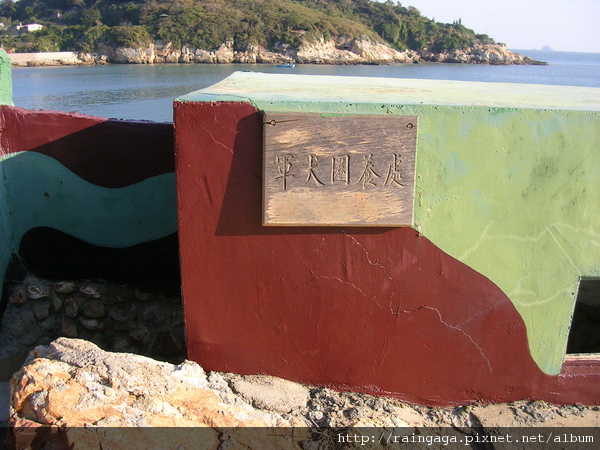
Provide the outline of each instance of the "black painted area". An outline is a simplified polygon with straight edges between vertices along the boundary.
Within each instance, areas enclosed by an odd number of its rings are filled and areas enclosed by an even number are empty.
[[[29,272],[43,278],[62,280],[100,279],[115,283],[134,283],[139,287],[160,291],[170,295],[180,295],[180,285],[178,235],[174,234],[157,240],[124,248],[109,248],[92,245],[55,229],[40,227],[29,230],[24,236],[19,247],[20,264]],[[11,264],[14,275],[25,273],[16,264]]]
[[[588,353],[600,353],[600,280],[596,279],[582,279],[580,283],[568,341],[567,350],[567,354]]]

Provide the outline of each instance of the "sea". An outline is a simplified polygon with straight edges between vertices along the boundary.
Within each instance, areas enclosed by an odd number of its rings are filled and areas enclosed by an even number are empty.
[[[206,64],[116,65],[71,67],[70,66],[13,68],[13,101],[16,106],[28,109],[74,112],[110,118],[164,122],[172,122],[172,103],[175,98],[219,82],[235,71],[246,71],[316,75],[405,78],[537,84],[595,87],[600,87],[600,53],[585,53],[550,51],[521,50],[515,49],[518,53],[536,60],[548,62],[548,65],[504,66],[432,63],[389,65],[297,65],[293,68],[280,68],[275,65],[259,64],[255,65],[239,64],[216,65]]]

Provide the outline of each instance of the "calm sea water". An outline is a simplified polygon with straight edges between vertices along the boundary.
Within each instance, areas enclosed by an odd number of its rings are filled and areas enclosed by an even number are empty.
[[[548,52],[517,50],[521,54],[548,62],[549,66],[496,66],[428,63],[381,66],[343,66],[297,65],[295,69],[284,69],[271,65],[208,65],[204,64],[186,65],[124,65],[69,67],[17,68],[13,70],[13,101],[16,106],[31,109],[40,109],[82,113],[104,117],[167,122],[172,120],[172,103],[174,98],[216,83],[235,71],[248,70],[260,72],[353,76],[430,79],[562,85],[600,87],[600,54],[564,52]]]

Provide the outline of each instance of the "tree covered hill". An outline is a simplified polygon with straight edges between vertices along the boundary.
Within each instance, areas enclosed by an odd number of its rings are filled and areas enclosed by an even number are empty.
[[[5,25],[0,31],[0,43],[4,48],[22,52],[70,51],[94,52],[100,44],[125,47],[139,48],[157,40],[171,43],[176,47],[186,46],[211,50],[219,47],[223,42],[232,41],[235,49],[242,50],[249,45],[262,46],[266,48],[295,47],[306,41],[342,37],[368,39],[384,43],[397,50],[409,49],[421,52],[439,52],[464,49],[475,44],[494,44],[487,35],[479,35],[463,26],[459,21],[452,24],[441,24],[422,16],[416,8],[389,1],[382,3],[369,0],[18,0],[3,0],[0,4],[0,22]],[[19,24],[39,23],[44,26],[42,30],[26,33],[15,33],[13,26]]]

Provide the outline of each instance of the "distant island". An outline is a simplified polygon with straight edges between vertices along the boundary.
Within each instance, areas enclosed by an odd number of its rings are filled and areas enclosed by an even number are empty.
[[[422,16],[416,8],[391,1],[382,3],[371,0],[69,0],[3,0],[0,4],[0,45],[10,53],[55,52],[76,52],[81,63],[97,64],[102,63],[277,63],[372,64],[435,62],[497,64],[544,64],[509,51],[505,45],[463,26],[460,19],[451,24],[439,23]]]
[[[540,51],[545,51],[552,52],[556,50],[554,50],[548,46],[545,46],[541,48]]]

